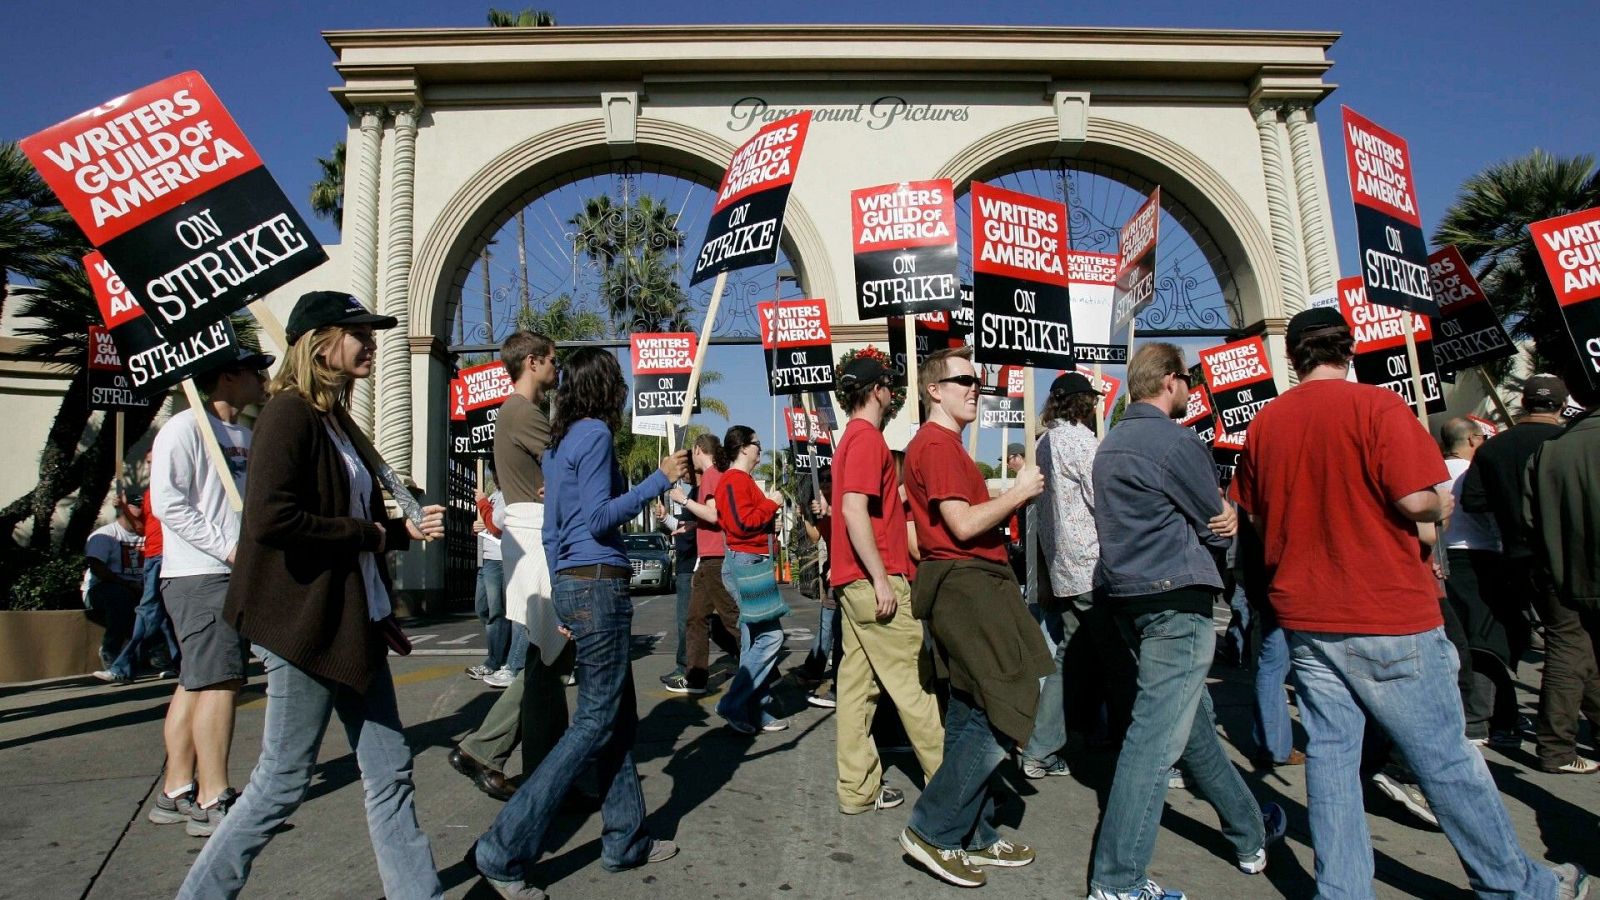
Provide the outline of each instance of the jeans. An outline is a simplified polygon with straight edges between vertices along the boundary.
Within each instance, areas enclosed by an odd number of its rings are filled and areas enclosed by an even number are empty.
[[[1255,615],[1246,597],[1245,591],[1242,585],[1235,585],[1229,596],[1229,604],[1231,611],[1230,621],[1225,633],[1225,649],[1242,662],[1247,656],[1248,643],[1250,627],[1255,620]]]
[[[1261,811],[1235,766],[1229,761],[1218,736],[1206,681],[1214,653],[1216,637],[1210,615],[1165,611],[1133,616],[1118,614],[1117,621],[1138,659],[1137,691],[1132,722],[1124,740],[1093,855],[1091,885],[1104,890],[1134,893],[1145,883],[1166,798],[1169,769],[1181,759],[1201,795],[1216,808],[1225,836],[1242,859],[1264,847],[1265,835]]]
[[[766,686],[767,679],[775,667],[784,639],[781,618],[754,623],[740,619],[741,640],[740,667],[717,706],[717,714],[728,720],[756,728],[775,719],[765,708],[771,696]],[[750,566],[764,561],[771,566],[770,557],[729,550],[722,573],[724,586],[737,603],[741,601],[733,572],[737,566]]]
[[[694,573],[692,566],[684,569],[680,560],[680,569],[675,573],[676,593],[675,619],[677,626],[677,646],[675,660],[677,674],[685,674],[687,667],[687,623],[692,592],[692,584]]]
[[[1412,770],[1435,815],[1457,853],[1478,896],[1488,898],[1555,897],[1555,874],[1524,853],[1482,755],[1467,742],[1457,682],[1457,653],[1440,628],[1417,634],[1394,636],[1291,632],[1292,660],[1299,684],[1302,722],[1308,734],[1307,795],[1319,897],[1328,900],[1374,897],[1372,846],[1366,823],[1359,766],[1365,721],[1379,725]]]
[[[170,622],[163,607],[160,590],[160,578],[161,556],[146,557],[144,575],[144,592],[135,611],[132,635],[128,643],[110,667],[110,672],[131,678],[137,668],[144,642],[159,635],[166,640],[168,666],[173,665],[179,659],[179,648]]]
[[[1270,609],[1257,610],[1261,639],[1257,657],[1254,683],[1255,697],[1252,734],[1256,745],[1258,757],[1270,757],[1274,763],[1285,763],[1293,750],[1293,731],[1284,686],[1291,669],[1287,631],[1283,629]]]
[[[627,578],[588,579],[557,572],[553,590],[553,608],[561,624],[571,631],[576,648],[577,704],[571,724],[537,768],[525,780],[475,846],[478,871],[495,880],[522,881],[543,848],[543,839],[560,805],[580,772],[592,761],[602,799],[601,863],[611,872],[645,864],[651,841],[644,827],[644,800],[632,752],[637,733],[638,715],[630,659],[633,608]]]
[[[907,826],[928,843],[941,849],[979,849],[992,846],[1000,837],[995,827],[995,802],[988,783],[1005,756],[1008,740],[994,730],[986,715],[973,698],[958,691],[951,691],[945,719],[943,759],[914,806]]]
[[[264,662],[267,679],[267,704],[260,757],[243,792],[199,853],[177,896],[196,900],[235,896],[242,890],[256,856],[304,800],[312,779],[318,749],[332,714],[337,714],[355,751],[364,789],[367,823],[385,895],[390,898],[435,898],[443,896],[429,841],[418,824],[414,802],[413,761],[398,716],[393,680],[386,664],[373,671],[366,694],[308,673],[258,645],[254,651]]]
[[[506,659],[504,666],[514,674],[521,673],[525,669],[531,638],[525,625],[508,619],[511,635]]]
[[[1021,752],[1024,758],[1048,765],[1057,761],[1057,754],[1065,746],[1067,738],[1065,703],[1065,682],[1063,671],[1068,646],[1072,641],[1080,622],[1080,613],[1089,609],[1093,601],[1092,592],[1077,596],[1064,598],[1049,596],[1042,597],[1039,604],[1029,604],[1039,621],[1047,644],[1053,651],[1055,672],[1041,680],[1041,691],[1032,734]]]
[[[820,679],[835,677],[843,652],[842,631],[840,627],[840,610],[836,605],[832,607],[824,606],[819,608],[819,622],[817,634],[806,661],[806,669]]]
[[[483,665],[492,671],[507,665],[507,655],[513,642],[512,621],[506,618],[506,605],[503,560],[484,558],[478,568],[475,590],[475,612],[485,627],[488,649]]]

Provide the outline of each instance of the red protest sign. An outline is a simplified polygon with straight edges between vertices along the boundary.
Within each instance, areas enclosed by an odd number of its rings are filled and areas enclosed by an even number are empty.
[[[109,326],[108,333],[124,366],[128,388],[139,398],[153,397],[164,390],[204,371],[236,360],[239,352],[237,338],[227,318],[216,321],[198,333],[168,341],[162,338],[134,294],[100,252],[92,251],[83,257],[82,263],[102,318]]]
[[[1110,316],[1109,333],[1121,334],[1132,325],[1138,313],[1154,301],[1156,250],[1159,238],[1160,206],[1160,190],[1157,186],[1145,203],[1132,215],[1119,232],[1119,261]]]
[[[892,183],[851,192],[852,233],[858,315],[862,319],[955,308],[960,302],[953,184],[948,180]]]
[[[1553,289],[1575,351],[1590,386],[1600,388],[1600,208],[1592,208],[1531,224],[1529,228]]]
[[[720,212],[758,192],[791,185],[812,117],[810,110],[774,122],[762,128],[736,151],[720,184],[713,212]]]
[[[464,388],[464,404],[468,434],[467,452],[475,456],[492,457],[499,408],[505,399],[514,392],[513,383],[503,363],[496,361],[460,370],[457,379]]]
[[[1515,348],[1488,299],[1459,252],[1454,246],[1445,246],[1428,257],[1433,296],[1440,309],[1439,333],[1433,349],[1437,364],[1442,368],[1459,369],[1514,355]]]
[[[454,378],[449,381],[449,420],[453,422],[465,422],[467,418],[466,401],[466,384],[459,378]]]
[[[1420,221],[1408,145],[1405,140],[1372,122],[1346,106],[1342,108],[1345,145],[1351,190],[1355,203],[1371,208],[1420,228]]]
[[[736,151],[721,182],[701,250],[696,259],[689,284],[694,285],[721,272],[770,263],[776,259],[778,240],[789,192],[798,164],[812,114],[808,111],[775,122],[763,128]]]
[[[697,340],[697,335],[693,332],[630,334],[632,373],[636,376],[648,375],[688,373],[692,370]]]
[[[107,328],[114,329],[129,321],[145,315],[143,309],[110,265],[98,251],[92,251],[83,258],[83,266],[95,294],[101,318]]]
[[[975,332],[975,358],[983,363],[1059,367],[1074,363],[1067,281],[1067,208],[1061,203],[976,182],[971,187]]]
[[[831,436],[828,429],[823,424],[820,416],[813,412],[809,412],[803,407],[785,407],[785,421],[789,440],[793,443],[806,443],[831,444]]]
[[[763,301],[757,304],[758,320],[768,375],[769,392],[772,396],[797,394],[833,388],[834,383],[833,357],[826,301],[821,299]]]
[[[1354,205],[1362,275],[1370,302],[1380,305],[1408,309],[1431,317],[1440,314],[1431,290],[1426,241],[1421,229],[1411,161],[1407,142],[1348,108],[1343,107],[1343,135],[1346,153],[1348,182]]]
[[[88,328],[88,372],[89,408],[110,411],[126,411],[148,408],[153,401],[135,394],[126,368],[108,329],[92,325]]]
[[[21,147],[91,242],[97,246],[262,164],[260,158],[199,72],[189,71],[125,94],[22,140]]]
[[[1254,337],[1199,352],[1200,363],[1216,415],[1217,434],[1216,445],[1224,446],[1224,432],[1240,441],[1249,424],[1262,406],[1278,395],[1270,368],[1265,344],[1261,337]]]
[[[1355,338],[1353,367],[1357,382],[1391,389],[1415,408],[1415,389],[1405,338],[1405,316],[1413,316],[1413,325],[1426,409],[1430,413],[1444,411],[1445,406],[1439,384],[1433,348],[1434,330],[1428,318],[1405,309],[1383,306],[1369,302],[1362,279],[1357,275],[1338,281],[1337,296],[1341,311]]]

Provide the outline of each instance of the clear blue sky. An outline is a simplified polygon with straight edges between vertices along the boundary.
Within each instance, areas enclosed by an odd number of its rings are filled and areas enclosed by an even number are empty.
[[[1020,0],[997,3],[898,0],[716,3],[647,2],[574,3],[546,0],[562,24],[856,22],[1253,28],[1331,30],[1344,34],[1329,53],[1336,64],[1326,78],[1340,87],[1322,107],[1322,135],[1342,270],[1354,271],[1354,230],[1336,122],[1338,103],[1348,104],[1411,142],[1425,229],[1430,231],[1462,181],[1486,165],[1540,147],[1562,156],[1600,149],[1600,76],[1594,67],[1594,0],[1527,3],[1483,2],[1199,3],[1170,0],[1088,5]],[[9,33],[0,82],[0,138],[16,139],[131,89],[190,68],[205,73],[289,196],[302,205],[316,172],[314,160],[344,135],[345,116],[326,91],[338,81],[321,29],[483,25],[488,4],[415,0],[251,3],[114,0],[66,9],[38,2],[11,4],[5,18]],[[764,431],[769,409],[764,396],[729,387],[735,415]],[[338,240],[330,225],[316,223],[324,240]]]

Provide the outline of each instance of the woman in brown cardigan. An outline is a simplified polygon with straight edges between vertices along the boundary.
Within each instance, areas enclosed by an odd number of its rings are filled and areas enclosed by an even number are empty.
[[[413,799],[412,760],[399,719],[380,623],[392,625],[391,582],[382,553],[442,536],[442,506],[427,506],[420,526],[403,519],[386,519],[376,477],[349,437],[355,427],[345,408],[356,379],[370,376],[375,346],[373,329],[394,327],[395,318],[370,314],[354,297],[330,291],[302,296],[288,320],[289,349],[255,428],[240,539],[224,613],[265,663],[268,698],[260,757],[249,783],[196,860],[178,895],[183,898],[235,897],[243,887],[255,857],[306,796],[321,740],[331,715],[337,712],[361,769],[369,830],[387,898],[440,897],[441,890],[428,839],[418,825]]]

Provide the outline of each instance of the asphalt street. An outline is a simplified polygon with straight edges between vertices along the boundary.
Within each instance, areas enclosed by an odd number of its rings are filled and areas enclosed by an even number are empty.
[[[778,695],[793,724],[786,732],[745,737],[726,729],[712,711],[719,692],[693,699],[667,693],[657,679],[673,667],[676,633],[672,595],[636,597],[634,664],[641,724],[636,752],[653,834],[677,840],[683,849],[672,861],[624,873],[606,873],[599,864],[599,815],[563,813],[533,879],[555,898],[683,900],[709,898],[917,898],[958,893],[909,864],[895,843],[921,780],[910,755],[887,754],[891,782],[907,789],[908,803],[900,808],[847,818],[835,808],[833,712],[806,706],[801,688],[786,674]],[[0,898],[171,898],[202,843],[178,826],[154,826],[143,818],[163,765],[161,721],[172,684],[148,678],[120,687],[80,678],[0,688],[0,785],[6,800],[0,820]],[[410,623],[416,654],[391,660],[407,737],[414,750],[417,807],[449,897],[491,898],[460,860],[501,807],[447,765],[453,742],[475,727],[495,693],[462,671],[482,659],[483,637],[475,618],[464,617]],[[1248,673],[1218,664],[1210,687],[1229,749],[1260,799],[1283,803],[1290,820],[1288,839],[1272,849],[1265,876],[1238,874],[1209,804],[1188,790],[1171,790],[1150,875],[1197,898],[1309,897],[1313,892],[1303,767],[1256,771],[1247,764],[1251,697]],[[372,898],[383,895],[364,823],[360,776],[343,729],[329,727],[308,799],[257,860],[245,897]],[[1114,754],[1073,743],[1068,754],[1072,776],[1028,782],[1010,761],[1002,766],[1004,830],[1038,849],[1039,859],[1030,867],[993,872],[986,894],[1023,898],[1082,898],[1093,837],[1115,762]],[[1485,752],[1525,847],[1535,857],[1600,867],[1595,810],[1600,809],[1600,778],[1541,774],[1529,742],[1519,750]],[[1423,827],[1394,802],[1369,791],[1368,806],[1380,897],[1469,897],[1465,876],[1443,833]],[[257,753],[265,709],[264,682],[257,676],[240,698],[231,770],[234,785],[245,786]],[[791,591],[784,673],[800,663],[813,638],[818,606]],[[1532,713],[1535,664],[1521,668],[1524,712]]]

